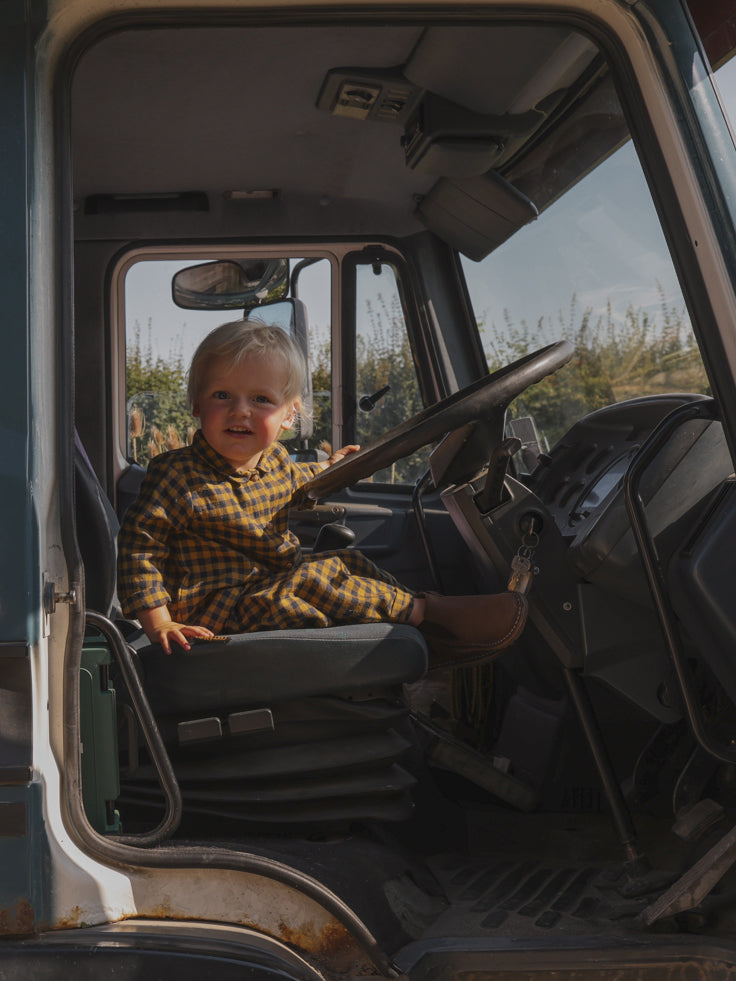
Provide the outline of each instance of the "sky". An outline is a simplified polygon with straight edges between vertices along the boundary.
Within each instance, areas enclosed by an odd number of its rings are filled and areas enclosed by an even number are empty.
[[[603,316],[611,303],[615,317],[622,318],[629,304],[657,315],[664,295],[673,308],[685,307],[647,187],[635,157],[632,143],[628,143],[543,215],[543,219],[518,231],[509,241],[494,251],[491,262],[462,261],[477,319],[486,324],[485,337],[493,327],[502,328],[507,315],[513,323],[535,325],[540,318],[546,319],[546,335],[540,341],[552,341],[559,337],[559,318],[570,319],[571,283],[575,285],[578,312],[588,308]],[[197,343],[208,330],[228,319],[228,314],[179,310],[171,302],[169,282],[174,271],[187,263],[139,263],[131,268],[126,279],[126,318],[129,333],[136,321],[141,327],[145,344],[149,319],[153,326],[153,354],[166,358],[178,350],[187,364]],[[329,324],[329,282],[317,266],[304,275],[301,296],[307,307],[311,327]],[[717,84],[727,111],[736,121],[736,57],[717,72]],[[616,208],[606,210],[604,203],[617,188]]]
[[[517,325],[523,320],[531,328],[543,317],[545,330],[539,339],[540,345],[559,339],[560,319],[570,321],[570,303],[574,291],[578,318],[583,310],[590,309],[594,318],[607,316],[610,307],[615,321],[622,322],[629,307],[645,312],[658,323],[662,323],[662,298],[687,321],[684,301],[652,200],[632,143],[628,142],[554,205],[538,221],[524,227],[498,249],[485,264],[462,260],[477,319],[486,325],[484,334],[493,333],[492,327],[503,329],[507,318]],[[736,57],[717,72],[717,84],[725,109],[736,123]]]

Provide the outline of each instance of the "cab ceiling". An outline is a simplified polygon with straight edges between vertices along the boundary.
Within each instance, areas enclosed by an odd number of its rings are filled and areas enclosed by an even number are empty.
[[[135,234],[136,220],[130,214],[84,214],[92,195],[141,195],[199,191],[207,194],[211,216],[226,231],[241,234],[350,234],[378,231],[404,236],[423,227],[414,214],[417,200],[430,189],[438,177],[410,169],[404,161],[401,125],[334,116],[315,105],[328,70],[341,66],[388,68],[408,65],[414,53],[418,83],[474,111],[503,112],[514,106],[560,41],[560,32],[550,28],[436,27],[427,32],[418,27],[341,26],[130,29],[104,38],[83,54],[75,72],[72,89],[72,132],[74,189],[79,227],[93,236],[116,224]],[[230,192],[272,189],[278,193],[272,201],[231,201]]]

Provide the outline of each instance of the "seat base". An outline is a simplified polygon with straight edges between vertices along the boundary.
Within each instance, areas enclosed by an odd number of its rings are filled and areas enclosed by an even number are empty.
[[[180,786],[185,812],[216,820],[232,819],[256,828],[321,827],[363,822],[406,821],[413,813],[411,791],[416,781],[400,762],[416,749],[400,687],[425,675],[428,651],[420,632],[409,626],[381,623],[308,630],[284,630],[235,635],[225,640],[193,643],[191,650],[166,655],[157,644],[138,650],[143,683]],[[161,805],[155,772],[143,752],[133,750],[123,781],[122,810],[126,803],[137,811]],[[249,711],[272,724],[243,732],[231,722]],[[200,731],[211,739],[192,739]]]
[[[208,713],[231,707],[257,707],[310,696],[349,693],[353,698],[420,679],[427,671],[428,657],[425,641],[417,628],[399,624],[377,623],[304,630],[277,630],[233,635],[225,641],[197,641],[189,651],[181,650],[167,656],[158,644],[139,649],[146,693],[155,714]]]

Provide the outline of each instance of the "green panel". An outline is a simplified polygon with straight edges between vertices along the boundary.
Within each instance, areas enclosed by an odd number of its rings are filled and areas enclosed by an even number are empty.
[[[99,833],[118,833],[121,829],[119,815],[113,804],[120,794],[116,713],[116,695],[109,678],[110,654],[108,649],[97,641],[87,639],[82,650],[80,677],[80,725],[82,749],[81,765],[83,800],[86,813],[91,824]]]
[[[25,786],[0,786],[0,897],[0,933],[6,935],[21,935],[34,932],[47,926],[50,885],[48,874],[49,863],[44,828],[40,784],[29,784]]]
[[[31,742],[32,697],[27,642],[40,619],[40,582],[36,528],[34,523],[29,472],[29,309],[28,168],[32,153],[27,99],[32,89],[32,17],[42,17],[44,5],[16,0],[1,0],[0,7],[0,295],[2,299],[2,356],[0,360],[0,460],[0,643],[4,644],[0,661],[0,895],[0,932],[23,934],[43,927],[48,918],[50,889],[41,784],[30,782],[32,753]]]
[[[29,393],[28,348],[28,262],[27,221],[28,199],[27,162],[29,158],[26,96],[31,86],[29,77],[30,49],[29,28],[25,19],[26,5],[18,0],[5,0],[0,6],[0,222],[0,295],[2,299],[2,357],[0,363],[0,497],[3,506],[0,521],[0,596],[0,640],[28,639],[32,614],[39,606],[38,576],[31,568],[34,556],[28,471]]]

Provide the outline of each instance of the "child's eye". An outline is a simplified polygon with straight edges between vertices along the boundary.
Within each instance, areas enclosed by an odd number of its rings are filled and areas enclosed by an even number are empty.
[[[270,404],[270,400],[267,396],[263,395],[258,395],[254,397],[254,402],[261,404]]]
[[[229,397],[227,392],[223,390],[218,390],[213,393],[213,399],[223,400]]]

